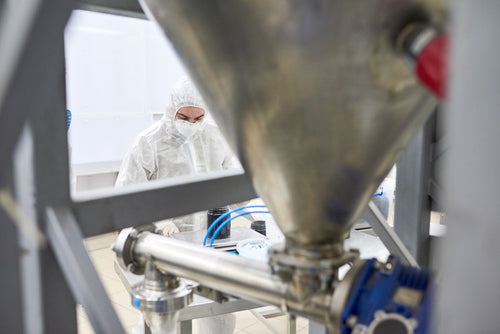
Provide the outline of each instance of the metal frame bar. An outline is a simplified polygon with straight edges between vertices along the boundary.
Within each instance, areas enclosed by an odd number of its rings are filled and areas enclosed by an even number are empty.
[[[60,62],[60,56],[63,52],[63,47],[54,36],[61,36],[74,4],[74,0],[41,0],[37,1],[14,1],[7,3],[2,16],[0,35],[0,45],[2,45],[2,56],[0,60],[0,68],[4,71],[13,67],[11,73],[4,76],[0,82],[0,143],[0,157],[4,157],[0,161],[0,176],[9,165],[10,159],[6,157],[11,157],[25,121],[28,115],[46,104],[58,79],[57,75],[65,64]]]
[[[81,304],[84,308],[94,329],[98,333],[124,333],[124,330],[100,280],[93,264],[85,248],[83,241],[83,237],[76,221],[68,208],[51,208],[49,207],[46,212],[47,216],[47,235],[60,265],[63,270],[66,279],[77,302]]]
[[[67,135],[65,119],[66,109],[65,64],[63,35],[62,30],[56,36],[51,36],[54,54],[50,55],[57,66],[51,69],[53,81],[46,91],[45,101],[40,101],[36,111],[29,116],[29,127],[33,135],[32,139],[33,151],[24,150],[31,160],[33,177],[32,181],[18,188],[27,191],[22,198],[30,198],[30,183],[35,197],[32,203],[25,203],[26,210],[31,210],[32,219],[37,222],[39,229],[44,232],[48,222],[45,217],[45,207],[56,203],[65,204],[70,203]],[[35,277],[40,277],[40,285],[31,287],[27,284],[23,290],[26,290],[25,307],[32,308],[32,295],[38,295],[40,300],[38,305],[39,311],[35,309],[30,312],[34,314],[43,314],[41,322],[45,332],[52,332],[69,333],[77,330],[75,301],[52,249],[48,247],[38,248],[31,246],[29,256],[26,256],[23,275],[28,281]],[[29,313],[25,320],[35,333],[37,325],[33,319],[33,315]],[[26,173],[20,173],[18,178],[25,178]],[[64,321],[61,321],[61,314],[64,314]],[[51,10],[58,10],[55,6]],[[22,179],[18,183],[27,181]]]
[[[15,224],[2,208],[0,208],[0,226],[2,226],[2,230],[0,234],[0,244],[2,247],[0,254],[0,262],[2,265],[2,285],[9,288],[4,289],[2,298],[0,300],[0,332],[5,333],[23,333],[23,320],[21,286],[21,273],[20,262],[16,260],[21,257],[21,250],[18,243],[18,230]],[[1,186],[12,190],[11,180],[12,181],[11,173],[4,173],[4,179]]]
[[[432,144],[435,131],[435,125],[436,119],[434,113],[417,133],[406,150],[401,157],[397,164],[396,191],[396,198],[394,216],[394,230],[409,250],[412,256],[422,265],[428,265],[429,261],[429,250],[430,246],[429,227],[430,221],[431,199],[429,195],[430,185],[430,179],[432,172]]]
[[[253,309],[249,311],[267,328],[271,333],[276,334],[280,334],[280,331],[271,323],[260,313],[257,311]]]
[[[413,266],[419,266],[418,263],[393,229],[386,221],[383,215],[371,200],[368,205],[369,210],[366,210],[363,217],[370,225],[390,252],[391,253],[399,257],[404,261]]]
[[[140,225],[164,219],[180,216],[199,211],[256,198],[257,196],[253,187],[246,175],[231,171],[222,171],[208,174],[202,177],[187,177],[175,180],[164,180],[152,182],[147,184],[130,186],[130,188],[96,193],[85,201],[73,203],[73,210],[82,230],[84,237],[88,237],[116,230],[127,227]],[[189,201],[184,200],[189,197]]]
[[[81,9],[91,11],[130,17],[136,18],[147,19],[140,5],[138,0],[78,0],[78,9]]]

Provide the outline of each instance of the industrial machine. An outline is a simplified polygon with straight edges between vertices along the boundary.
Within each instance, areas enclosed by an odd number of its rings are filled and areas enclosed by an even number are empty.
[[[428,317],[434,286],[427,271],[402,266],[401,260],[393,259],[386,263],[357,261],[357,253],[343,249],[343,240],[375,191],[417,129],[434,109],[436,101],[418,81],[404,53],[408,49],[425,48],[434,35],[423,42],[421,36],[428,31],[417,27],[445,26],[444,18],[434,4],[429,6],[415,1],[372,1],[272,2],[264,1],[219,3],[215,2],[143,0],[143,5],[149,15],[158,22],[173,43],[198,84],[218,123],[252,180],[258,194],[264,199],[286,238],[286,244],[271,249],[269,265],[255,267],[251,262],[221,254],[204,255],[205,251],[176,243],[147,232],[123,231],[116,246],[124,266],[143,267],[149,253],[152,263],[167,274],[190,278],[206,286],[234,295],[276,305],[287,311],[300,314],[344,333],[430,333]],[[348,263],[354,263],[348,279],[338,282],[338,268]],[[216,263],[224,263],[224,271],[218,274]]]
[[[124,332],[83,245],[82,238],[127,227],[120,234],[114,248],[124,269],[145,274],[145,280],[131,289],[131,302],[144,313],[152,332],[173,332],[178,311],[190,304],[193,290],[181,280],[186,277],[221,293],[270,304],[327,326],[333,333],[494,333],[500,326],[497,312],[500,300],[496,287],[500,274],[500,267],[494,265],[499,248],[498,202],[500,159],[493,153],[500,141],[498,127],[499,49],[496,45],[500,5],[496,2],[458,0],[449,4],[434,0],[284,1],[140,0],[145,12],[161,26],[188,68],[222,130],[244,167],[246,176],[220,172],[205,178],[167,181],[108,194],[91,194],[75,202],[69,195],[65,112],[63,29],[77,0],[2,1],[0,15],[0,143],[0,219],[5,222],[0,241],[6,298],[0,300],[2,333],[67,333],[76,332],[75,302],[83,305],[97,334]],[[443,170],[447,181],[446,207],[454,224],[439,253],[442,257],[441,276],[447,283],[437,285],[431,272],[418,268],[419,264],[369,200],[378,185],[436,106],[438,100],[429,89],[440,98],[450,97],[449,141],[454,148]],[[252,261],[161,236],[141,224],[255,198],[261,195],[285,236],[286,242],[271,249],[269,263]],[[395,254],[386,263],[359,259],[358,252],[344,248],[344,238],[367,205],[374,217],[374,232],[387,238],[390,251]],[[78,5],[120,14],[143,15],[135,1],[81,0]],[[451,82],[446,85],[446,36],[450,12],[455,16]],[[337,274],[340,267],[347,264],[352,268],[342,280]],[[463,189],[475,195],[464,199]],[[190,204],[181,200],[185,196],[194,199]]]

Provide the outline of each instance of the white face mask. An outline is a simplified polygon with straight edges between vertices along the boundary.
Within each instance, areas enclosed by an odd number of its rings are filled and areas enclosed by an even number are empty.
[[[175,119],[174,121],[174,125],[179,132],[184,136],[187,138],[191,137],[199,131],[201,127],[201,123],[200,122],[192,123],[183,120]]]

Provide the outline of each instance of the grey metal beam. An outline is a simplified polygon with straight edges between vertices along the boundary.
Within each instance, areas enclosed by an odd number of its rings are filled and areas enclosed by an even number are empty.
[[[370,225],[377,235],[379,237],[391,254],[398,256],[403,261],[413,266],[419,266],[416,260],[404,244],[390,225],[386,221],[383,215],[371,200],[368,205],[369,210],[365,210],[363,217]]]
[[[79,198],[84,201],[73,203],[73,210],[84,236],[88,237],[117,230],[131,226],[136,226],[164,219],[180,216],[199,211],[256,198],[256,193],[246,175],[232,171],[221,171],[208,174],[205,176],[189,177],[173,180],[161,180],[114,190],[113,191],[99,192]]]
[[[500,266],[498,262],[500,251],[500,175],[500,157],[499,153],[500,137],[499,125],[500,121],[500,46],[498,42],[500,2],[489,0],[466,1],[454,1],[455,9],[453,17],[453,42],[451,46],[451,74],[449,112],[447,127],[450,145],[444,172],[448,231],[441,248],[440,277],[442,282],[438,296],[437,320],[442,326],[435,331],[443,334],[460,333],[498,333],[500,326],[499,310],[500,306]]]
[[[2,228],[0,235],[0,263],[2,267],[2,284],[4,287],[0,301],[0,333],[23,333],[23,319],[22,304],[20,264],[19,259],[21,254],[21,250],[18,243],[18,232],[15,224],[0,206],[0,225]],[[4,173],[1,188],[11,188],[11,182],[12,178],[10,173]]]
[[[429,261],[429,232],[431,201],[429,194],[430,184],[429,185],[432,169],[432,144],[435,131],[435,117],[433,114],[424,125],[417,133],[406,150],[401,157],[397,164],[396,191],[396,196],[394,218],[394,229],[403,242],[417,260],[420,265],[428,265]]]
[[[76,317],[75,304],[63,276],[51,250],[42,242],[34,242],[38,240],[30,237],[33,233],[25,233],[27,228],[20,229],[19,243],[23,251],[20,256],[24,328],[25,333],[72,333],[76,331]],[[14,175],[17,203],[22,210],[24,217],[20,218],[27,220],[24,224],[30,229],[43,230],[44,221],[40,219],[35,194],[39,194],[35,186],[34,174],[35,164],[33,160],[34,154],[34,144],[33,135],[30,127],[26,125],[14,155]],[[19,226],[23,221],[17,221]]]
[[[83,306],[96,333],[125,333],[102,284],[85,248],[83,241],[83,237],[71,212],[68,208],[60,207],[62,208],[48,208],[46,212],[47,214],[47,235],[51,246],[55,253],[60,266],[63,270],[65,277],[77,302]]]
[[[35,147],[34,151],[35,167],[35,178],[37,201],[38,206],[42,207],[56,203],[59,204],[67,204],[71,203],[70,188],[69,166],[68,149],[68,139],[66,117],[66,93],[65,70],[65,56],[63,48],[64,44],[63,35],[52,37],[59,42],[58,46],[59,54],[52,56],[62,65],[55,69],[52,75],[57,79],[53,84],[52,90],[48,94],[48,98],[47,103],[38,106],[38,110],[30,115],[29,120],[33,130]]]
[[[109,14],[139,18],[146,19],[146,16],[143,11],[140,5],[138,0],[78,0],[77,5],[79,9],[104,13]]]
[[[44,206],[51,202],[69,202],[69,185],[65,115],[65,99],[63,37],[62,33],[53,37],[52,45],[57,45],[58,54],[53,55],[53,60],[61,63],[51,75],[58,79],[51,88],[44,104],[39,104],[36,112],[31,114],[29,125],[25,126],[13,156],[14,164],[14,179],[18,205],[22,208],[26,221],[23,225],[29,226],[20,229],[20,244],[23,250],[21,258],[23,313],[26,333],[66,333],[75,332],[77,327],[76,318],[75,303],[51,249],[37,239],[33,239],[30,235],[36,235],[45,229]],[[25,233],[31,229],[39,232],[35,233]]]
[[[75,4],[74,0],[40,0],[38,1],[10,1],[2,16],[0,35],[0,70],[13,69],[6,75],[0,76],[0,143],[0,174],[9,165],[11,156],[25,120],[30,113],[38,111],[40,107],[46,104],[56,84],[63,65],[60,60],[60,56],[63,52],[63,47],[57,36],[62,36],[66,22]]]

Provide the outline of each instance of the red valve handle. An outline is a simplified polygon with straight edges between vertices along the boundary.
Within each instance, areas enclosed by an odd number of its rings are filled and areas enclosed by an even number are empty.
[[[420,81],[436,95],[441,99],[445,99],[447,91],[448,71],[448,34],[442,34],[434,38],[431,42],[428,43],[419,55],[416,62],[415,72]]]

